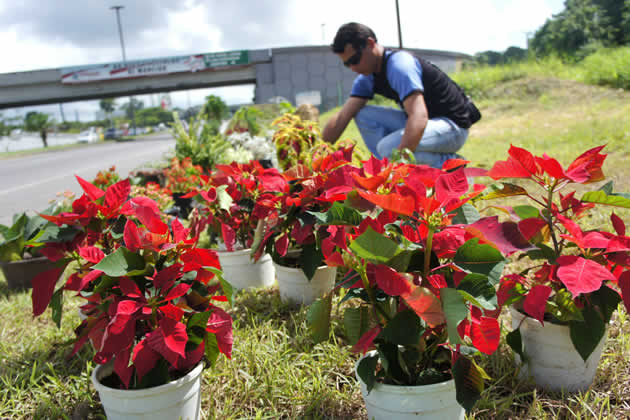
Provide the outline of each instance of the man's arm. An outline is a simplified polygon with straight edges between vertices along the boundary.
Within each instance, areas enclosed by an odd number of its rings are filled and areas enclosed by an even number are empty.
[[[409,95],[403,102],[403,106],[408,116],[407,122],[405,126],[404,132],[397,150],[401,150],[407,148],[414,152],[422,137],[428,121],[428,113],[422,92],[416,91]]]
[[[354,118],[361,108],[366,104],[368,100],[364,98],[354,97],[350,97],[343,106],[342,109],[331,117],[324,128],[322,134],[323,138],[326,142],[333,143],[339,138],[352,118]]]

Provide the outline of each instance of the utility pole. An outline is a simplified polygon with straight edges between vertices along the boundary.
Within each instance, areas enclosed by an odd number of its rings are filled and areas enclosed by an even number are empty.
[[[59,103],[59,106],[61,118],[63,123],[65,123],[66,122],[64,113],[62,103]]]
[[[399,49],[401,49],[403,48],[402,37],[400,19],[399,8],[399,4],[398,0],[395,1],[396,6],[397,24],[398,31]]]
[[[325,23],[323,23],[321,24],[322,38],[322,45],[324,45],[326,44],[325,33]]]
[[[128,73],[130,73],[129,70],[130,70],[127,64],[122,28],[120,18],[120,12],[119,14],[120,9],[124,8],[124,6],[117,5],[119,6],[114,6],[110,7],[110,10],[115,10],[116,14],[119,33],[120,42],[122,51],[123,61],[124,64],[127,69]],[[136,127],[134,107],[134,100],[133,96],[130,96],[129,104],[129,108],[131,116],[134,135],[136,134]]]

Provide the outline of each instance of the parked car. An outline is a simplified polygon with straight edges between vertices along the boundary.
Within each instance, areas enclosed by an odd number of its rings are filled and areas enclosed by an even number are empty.
[[[95,127],[90,127],[89,129],[84,131],[80,133],[78,139],[76,140],[80,143],[90,143],[95,142],[99,140],[99,135],[97,132]]]
[[[104,139],[118,139],[122,137],[122,130],[118,129],[117,130],[115,127],[111,127],[107,129],[106,130],[104,134]]]

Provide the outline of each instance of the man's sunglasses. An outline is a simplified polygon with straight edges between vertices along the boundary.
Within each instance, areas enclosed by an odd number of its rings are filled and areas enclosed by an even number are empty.
[[[349,67],[353,65],[357,65],[360,61],[362,56],[362,52],[364,47],[360,47],[350,58],[343,62],[344,66]]]

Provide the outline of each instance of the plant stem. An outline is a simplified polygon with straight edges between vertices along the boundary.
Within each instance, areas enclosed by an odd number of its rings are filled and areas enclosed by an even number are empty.
[[[426,245],[424,251],[424,259],[423,274],[423,278],[425,281],[428,277],[430,270],[430,259],[432,247],[432,240],[434,232],[434,228],[429,225],[426,241]]]
[[[559,256],[560,250],[557,239],[554,232],[553,227],[552,205],[553,203],[553,191],[557,184],[555,180],[548,192],[546,207],[548,212],[548,216],[547,223],[549,227],[551,237],[554,245],[554,249],[556,253],[556,256]]]
[[[378,305],[374,291],[369,285],[369,281],[367,277],[366,266],[362,265],[360,269],[356,270],[360,275],[364,288],[368,294],[371,304],[373,311],[373,315],[380,325],[381,318],[378,313],[387,321],[389,321],[389,317]]]

